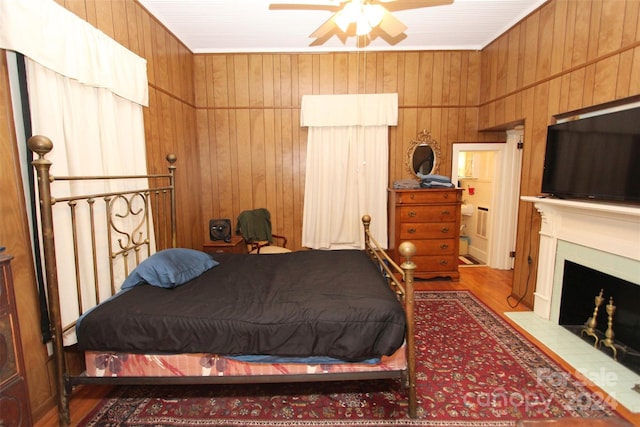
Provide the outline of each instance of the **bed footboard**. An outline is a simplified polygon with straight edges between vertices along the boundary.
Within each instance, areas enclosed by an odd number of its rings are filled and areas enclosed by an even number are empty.
[[[410,418],[417,418],[416,372],[415,339],[414,296],[414,273],[416,266],[412,259],[416,252],[416,246],[410,242],[402,242],[397,249],[405,260],[400,266],[396,264],[371,234],[370,229],[371,217],[365,214],[362,218],[365,235],[365,248],[371,259],[377,262],[383,275],[404,306],[407,326],[406,339],[406,352],[407,366],[406,377],[408,393],[408,410]]]

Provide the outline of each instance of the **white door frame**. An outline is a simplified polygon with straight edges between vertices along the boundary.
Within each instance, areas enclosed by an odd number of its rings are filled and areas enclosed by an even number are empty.
[[[495,153],[495,168],[492,189],[491,205],[489,209],[489,218],[490,230],[487,266],[498,269],[513,269],[514,259],[510,256],[510,252],[515,251],[521,170],[522,150],[518,149],[518,143],[522,142],[523,128],[507,131],[507,143],[454,143],[453,148],[451,176],[452,182],[457,183],[458,179],[458,158],[460,152],[477,151],[491,151]],[[498,223],[501,226],[493,226]]]

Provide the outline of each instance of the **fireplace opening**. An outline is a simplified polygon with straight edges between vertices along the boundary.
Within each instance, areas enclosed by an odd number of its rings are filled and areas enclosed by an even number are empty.
[[[636,284],[573,262],[565,259],[559,320],[559,324],[572,331],[594,346],[612,357],[635,372],[640,374],[640,284]],[[612,318],[612,329],[615,336],[609,342],[605,341],[610,316],[607,312],[607,306],[610,302],[610,298],[613,298]],[[587,322],[593,315],[596,304],[596,299],[602,291],[602,300],[595,318],[595,324]]]

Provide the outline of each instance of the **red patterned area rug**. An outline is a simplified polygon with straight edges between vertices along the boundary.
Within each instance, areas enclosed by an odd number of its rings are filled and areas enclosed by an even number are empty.
[[[618,416],[598,393],[592,393],[574,376],[564,370],[470,293],[465,291],[416,292],[416,300],[419,419],[408,419],[406,395],[400,381],[369,381],[308,384],[156,387],[146,386],[119,387],[80,424],[86,426],[448,426],[514,426],[517,420],[527,418],[582,417],[586,418]]]

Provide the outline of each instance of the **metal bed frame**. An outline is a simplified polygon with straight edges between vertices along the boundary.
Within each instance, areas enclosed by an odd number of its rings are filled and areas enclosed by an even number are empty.
[[[124,266],[125,274],[128,274],[128,257],[133,255],[137,266],[142,250],[149,256],[153,249],[150,237],[152,227],[155,232],[156,248],[176,247],[175,155],[167,155],[169,173],[152,175],[55,177],[50,174],[51,162],[44,157],[54,148],[52,142],[45,136],[34,136],[28,140],[28,146],[37,156],[32,163],[37,173],[45,271],[55,370],[60,425],[70,425],[69,402],[74,386],[80,384],[222,384],[333,381],[402,378],[406,387],[408,396],[408,413],[411,418],[417,417],[415,360],[414,277],[415,264],[411,260],[417,250],[411,242],[403,242],[398,249],[405,259],[401,266],[397,265],[373,237],[369,228],[371,217],[366,215],[362,218],[366,251],[372,260],[378,263],[381,272],[404,306],[407,321],[406,342],[406,369],[396,371],[387,371],[290,375],[186,377],[91,377],[83,374],[75,375],[71,373],[65,355],[66,350],[63,341],[63,334],[75,327],[75,322],[63,325],[60,307],[59,281],[55,246],[53,213],[55,205],[67,205],[71,219],[75,270],[75,278],[64,277],[64,280],[74,280],[78,294],[78,311],[82,314],[81,276],[78,272],[78,238],[89,238],[92,251],[92,270],[97,271],[96,241],[97,217],[93,212],[97,200],[104,202],[109,256],[109,270],[111,294],[115,293],[114,269],[117,262]],[[52,196],[52,186],[57,181],[128,180],[143,179],[151,185],[132,190],[56,197]],[[76,211],[80,203],[86,204],[90,219],[90,230],[79,230],[76,219]],[[135,227],[130,230],[119,230],[116,219],[135,216]],[[94,274],[93,288],[98,292],[97,274]],[[95,302],[100,302],[96,293]]]

